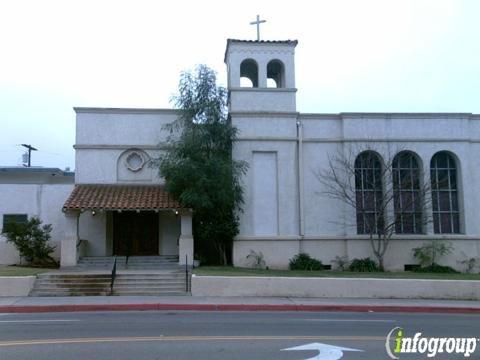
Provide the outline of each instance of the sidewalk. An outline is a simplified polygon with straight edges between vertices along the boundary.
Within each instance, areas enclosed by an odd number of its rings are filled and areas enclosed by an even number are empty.
[[[64,312],[87,311],[130,311],[163,310],[218,311],[313,311],[317,312],[328,311],[361,312],[455,313],[480,314],[480,301],[422,300],[331,298],[295,298],[273,297],[227,297],[155,296],[83,296],[81,297],[8,297],[0,298],[0,313]]]

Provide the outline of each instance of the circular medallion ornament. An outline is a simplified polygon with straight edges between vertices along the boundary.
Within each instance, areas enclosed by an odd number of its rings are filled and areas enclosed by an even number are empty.
[[[132,151],[125,159],[125,164],[127,168],[131,171],[136,172],[142,169],[145,163],[145,161],[144,157],[141,153],[136,151]]]

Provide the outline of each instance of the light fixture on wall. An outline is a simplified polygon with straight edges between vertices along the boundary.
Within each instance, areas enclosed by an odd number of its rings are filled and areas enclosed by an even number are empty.
[[[91,211],[92,216],[95,216],[96,215],[96,211],[94,210]]]

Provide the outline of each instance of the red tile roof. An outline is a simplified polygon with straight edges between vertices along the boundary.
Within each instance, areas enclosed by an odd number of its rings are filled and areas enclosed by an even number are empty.
[[[177,209],[181,208],[180,204],[176,201],[166,192],[162,186],[144,185],[76,185],[63,207],[64,210],[80,210],[84,209],[113,210],[147,210],[170,209]]]

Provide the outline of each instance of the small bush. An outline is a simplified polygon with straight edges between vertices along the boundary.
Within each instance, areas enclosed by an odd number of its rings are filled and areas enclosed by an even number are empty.
[[[6,236],[8,242],[12,242],[19,252],[21,258],[25,259],[28,264],[35,265],[57,265],[56,261],[49,255],[56,249],[49,242],[51,236],[52,224],[47,224],[42,226],[42,221],[35,217],[33,217],[25,223],[9,223],[5,225],[1,233]]]
[[[337,270],[342,271],[346,270],[350,262],[348,259],[348,256],[336,256],[334,260],[331,261],[335,264],[335,269]]]
[[[290,270],[323,270],[324,268],[322,262],[314,258],[310,257],[310,255],[306,253],[300,253],[296,255],[291,259],[290,258],[289,266]]]
[[[266,267],[266,262],[265,262],[263,253],[260,251],[258,253],[251,249],[249,255],[246,256],[247,260],[250,261],[250,264],[252,268],[259,269],[265,269]]]
[[[437,240],[433,240],[424,244],[420,247],[414,248],[412,249],[413,255],[420,263],[421,267],[431,267],[437,264],[438,259],[453,252],[453,247],[451,243]]]
[[[452,268],[448,266],[444,266],[440,265],[434,263],[434,264],[428,266],[416,268],[413,270],[414,272],[425,273],[459,273],[459,272]]]
[[[348,271],[357,272],[376,272],[380,271],[378,264],[373,260],[368,257],[366,258],[360,259],[356,258],[352,260],[348,268],[350,270]]]
[[[472,258],[467,258],[463,260],[459,261],[456,261],[460,264],[463,265],[465,273],[474,273],[477,268],[479,267],[480,263],[480,258],[478,257],[470,257]],[[464,256],[466,257],[465,253]]]

